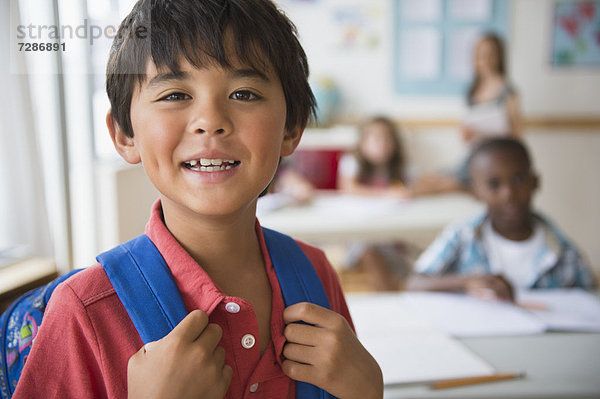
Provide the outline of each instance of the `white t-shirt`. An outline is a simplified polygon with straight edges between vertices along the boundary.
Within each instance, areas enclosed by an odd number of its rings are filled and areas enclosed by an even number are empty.
[[[493,273],[497,274],[501,274],[516,288],[529,288],[536,277],[534,272],[535,258],[545,245],[544,228],[539,222],[535,222],[532,235],[527,239],[523,241],[515,241],[507,239],[496,232],[493,228],[491,221],[487,218],[482,227],[482,234],[483,244],[488,256],[490,266]]]

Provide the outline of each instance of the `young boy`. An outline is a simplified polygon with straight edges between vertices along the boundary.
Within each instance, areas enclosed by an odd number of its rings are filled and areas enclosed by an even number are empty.
[[[460,291],[512,301],[514,288],[524,288],[581,287],[587,289],[595,288],[595,281],[592,273],[576,249],[557,228],[546,219],[531,209],[532,196],[538,187],[538,177],[534,174],[527,149],[519,140],[506,138],[485,140],[473,150],[468,162],[473,194],[487,205],[486,213],[470,220],[449,226],[421,256],[417,261],[415,268],[418,274],[410,278],[406,288],[416,290]]]
[[[186,0],[140,0],[122,23],[111,51],[107,69],[107,92],[112,105],[106,121],[116,149],[128,163],[141,163],[160,195],[145,230],[166,261],[190,313],[167,337],[144,345],[101,266],[97,264],[67,280],[54,293],[17,388],[15,398],[48,397],[73,398],[240,398],[244,397],[285,398],[295,397],[295,380],[309,382],[341,398],[381,398],[384,386],[379,366],[357,340],[337,276],[320,250],[299,242],[325,288],[332,310],[304,302],[284,308],[282,294],[255,213],[257,199],[273,178],[280,157],[290,155],[296,147],[315,104],[307,79],[308,63],[291,23],[269,0],[190,1]]]

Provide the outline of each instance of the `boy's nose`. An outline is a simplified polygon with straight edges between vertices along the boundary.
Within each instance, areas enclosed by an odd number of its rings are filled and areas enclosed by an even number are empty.
[[[515,195],[515,191],[514,187],[510,184],[504,184],[501,189],[501,197],[505,202],[512,201]]]
[[[229,133],[232,131],[232,125],[228,115],[224,106],[214,102],[206,103],[199,107],[195,113],[195,117],[191,123],[191,130],[195,133],[205,134],[204,133],[221,135]]]
[[[225,133],[225,129],[221,128],[214,130],[214,133],[219,134]],[[211,132],[211,130],[197,129],[198,134],[199,133],[202,133]]]

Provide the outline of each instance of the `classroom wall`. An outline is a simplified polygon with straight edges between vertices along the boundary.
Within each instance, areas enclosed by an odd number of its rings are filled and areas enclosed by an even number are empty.
[[[363,116],[375,113],[387,113],[399,119],[460,119],[464,111],[464,102],[461,96],[399,96],[394,91],[393,76],[393,0],[372,0],[368,2],[353,0],[322,0],[317,3],[279,0],[280,6],[287,13],[297,26],[309,59],[312,78],[329,77],[338,85],[341,93],[343,108],[340,113],[340,119],[354,121]],[[560,71],[550,67],[550,44],[553,0],[510,0],[508,40],[508,65],[509,75],[521,95],[523,109],[526,117],[531,119],[569,117],[600,118],[600,69],[568,68]],[[378,40],[378,44],[370,47],[366,46],[349,49],[336,44],[339,39],[339,30],[331,23],[333,11],[342,7],[362,10],[370,15],[370,20],[374,21],[373,34]]]
[[[453,118],[462,114],[463,102],[461,98],[442,96],[437,97],[397,96],[394,91],[393,78],[393,0],[372,0],[368,1],[350,0],[322,0],[318,2],[287,1],[279,0],[280,6],[297,26],[301,40],[308,57],[312,79],[331,78],[339,89],[343,107],[340,111],[340,119],[353,121],[363,116],[375,113],[386,113],[401,118]],[[359,46],[350,49],[339,44],[340,31],[332,22],[332,15],[335,11],[344,8],[354,10],[358,9],[369,14],[373,36],[378,44],[371,46]]]

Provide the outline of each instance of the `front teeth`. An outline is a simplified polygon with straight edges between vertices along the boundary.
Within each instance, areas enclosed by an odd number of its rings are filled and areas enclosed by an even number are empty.
[[[234,160],[217,159],[210,159],[202,158],[199,160],[193,160],[186,162],[190,170],[207,172],[220,171],[231,169],[234,166],[235,162]]]

